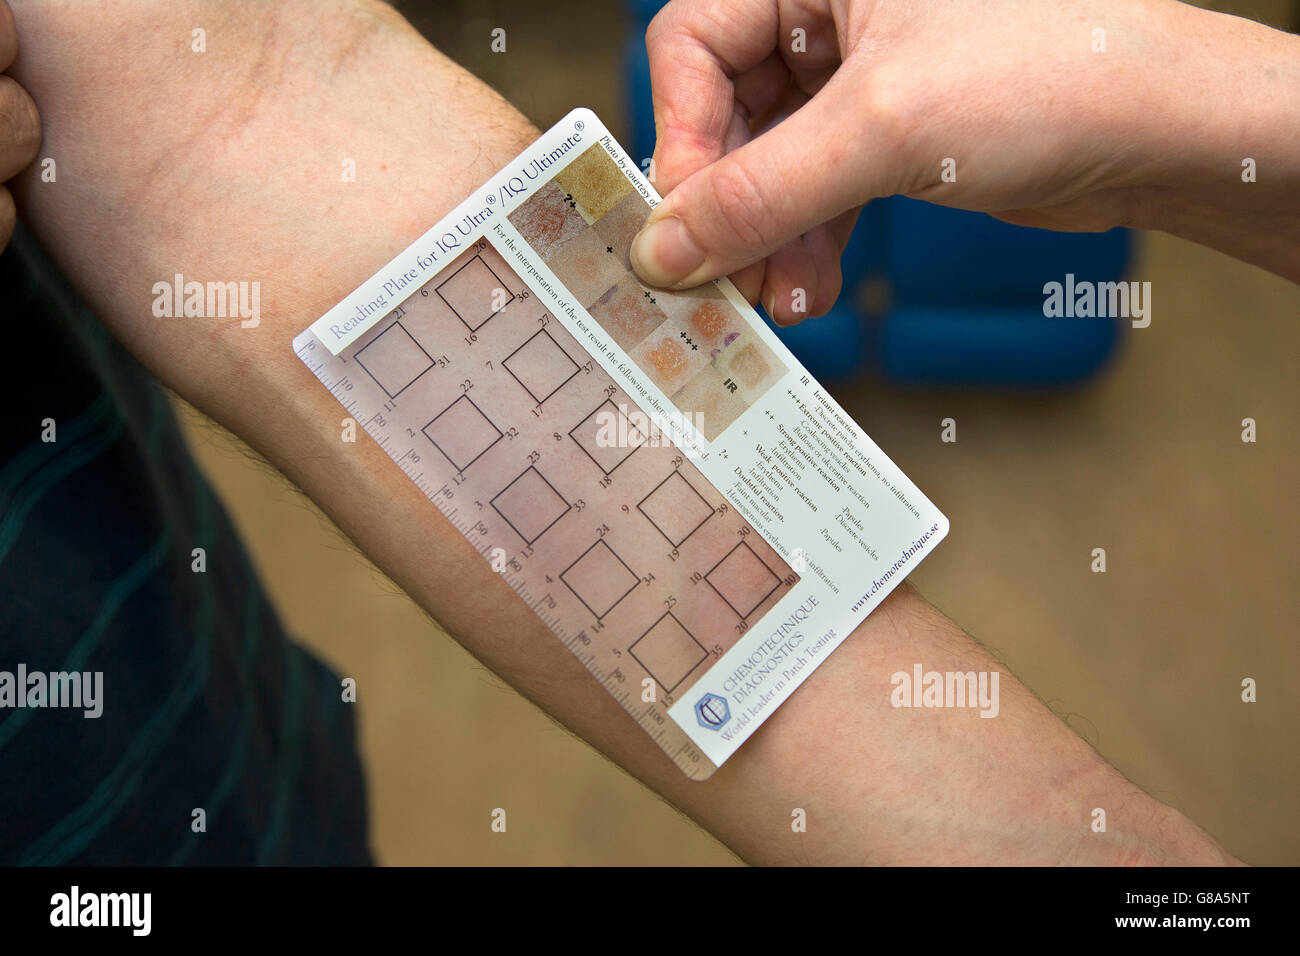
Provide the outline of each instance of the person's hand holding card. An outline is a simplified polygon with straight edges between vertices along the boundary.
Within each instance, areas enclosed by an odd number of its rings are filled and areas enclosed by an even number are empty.
[[[645,282],[684,289],[729,272],[742,292],[782,324],[825,313],[841,291],[840,258],[859,208],[871,199],[899,194],[995,215],[1016,224],[1073,231],[1098,231],[1121,225],[1164,229],[1300,279],[1300,168],[1283,132],[1300,122],[1300,39],[1253,23],[1166,0],[940,4],[902,0],[794,3],[787,0],[676,0],[659,13],[647,34],[656,121],[655,186],[667,196],[633,246],[634,265]],[[1243,155],[1270,169],[1271,184],[1240,182]]]

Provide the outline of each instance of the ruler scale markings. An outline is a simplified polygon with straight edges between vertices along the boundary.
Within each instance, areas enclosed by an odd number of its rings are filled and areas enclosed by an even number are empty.
[[[526,581],[508,569],[501,574],[507,583],[575,656],[588,672],[603,686],[656,743],[664,747],[667,756],[690,776],[699,771],[698,763],[690,758],[697,753],[688,740],[678,742],[675,747],[663,746],[675,725],[663,718],[656,720],[657,711],[652,703],[640,708],[624,681],[619,681],[614,669],[604,669],[596,653],[575,633],[570,634],[556,615],[547,608],[546,595],[532,596]],[[461,515],[459,505],[450,505],[440,493],[447,485],[434,489],[426,476],[427,470],[414,471],[413,457],[419,454],[414,443],[401,443],[378,422],[383,419],[383,411],[377,411],[365,419],[364,429],[399,466],[444,516],[463,535],[468,538],[474,523]],[[332,383],[325,374],[325,361],[315,361],[307,366],[354,417],[360,405],[359,399],[350,396],[345,402],[340,396],[348,392],[349,378],[343,375]],[[480,553],[488,558],[494,546],[484,541]]]

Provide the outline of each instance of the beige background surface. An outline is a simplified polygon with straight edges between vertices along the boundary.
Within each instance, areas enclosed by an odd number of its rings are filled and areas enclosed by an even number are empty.
[[[1153,282],[1151,328],[1131,331],[1117,360],[1095,382],[1066,392],[908,391],[870,378],[833,389],[840,400],[952,520],[952,534],[911,579],[925,595],[980,640],[1133,781],[1184,811],[1250,863],[1300,864],[1299,649],[1297,645],[1300,455],[1297,443],[1300,288],[1182,241],[1156,235],[1143,238],[1131,278]],[[186,409],[186,426],[198,456],[232,512],[290,631],[358,684],[364,757],[369,769],[373,848],[388,864],[687,864],[736,862],[730,852],[484,671],[363,559],[299,493],[217,427]],[[619,4],[440,3],[436,21],[416,3],[404,7],[441,47],[487,78],[544,128],[576,104],[593,107],[618,134],[624,118],[617,79],[622,23]],[[1291,3],[1241,0],[1225,7],[1294,26]],[[508,55],[489,54],[487,35],[497,24],[508,28]],[[1249,675],[1259,681],[1258,703],[1240,703],[1240,681]],[[489,832],[493,807],[508,808],[508,834]],[[1107,548],[1109,573],[1089,572],[1092,548]],[[1240,442],[1241,418],[1258,420],[1258,444]],[[940,443],[940,419],[957,419],[958,443]]]

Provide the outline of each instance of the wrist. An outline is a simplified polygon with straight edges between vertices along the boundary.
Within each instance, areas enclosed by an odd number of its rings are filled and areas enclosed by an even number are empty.
[[[1124,218],[1127,225],[1163,231],[1207,245],[1300,282],[1300,156],[1293,147],[1300,132],[1300,38],[1245,19],[1174,3],[1161,13],[1156,26],[1164,36],[1157,60],[1162,65],[1148,76],[1134,75],[1130,95],[1138,108],[1129,112],[1137,122],[1120,134],[1136,146],[1125,184],[1128,207]],[[1278,242],[1288,235],[1294,242]]]
[[[1222,848],[1204,831],[1180,812],[1151,798],[1145,798],[1152,806],[1147,823],[1136,841],[1116,841],[1104,849],[1100,864],[1119,866],[1241,866],[1245,865]]]

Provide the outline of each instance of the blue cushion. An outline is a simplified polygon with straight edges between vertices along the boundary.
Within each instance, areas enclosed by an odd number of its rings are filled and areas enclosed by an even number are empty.
[[[952,209],[896,196],[888,201],[891,220],[888,270],[899,301],[913,304],[1042,303],[1044,283],[1063,280],[1068,272],[1080,280],[1113,281],[1121,277],[1128,260],[1130,241],[1128,230],[1118,229],[1103,233],[1064,233],[1013,226],[984,214]]]
[[[1076,382],[1090,376],[1115,350],[1124,320],[1108,318],[1050,318],[1043,315],[1041,305],[993,306],[970,308],[899,305],[882,324],[879,344],[882,367],[895,380],[919,384],[1052,385]]]

